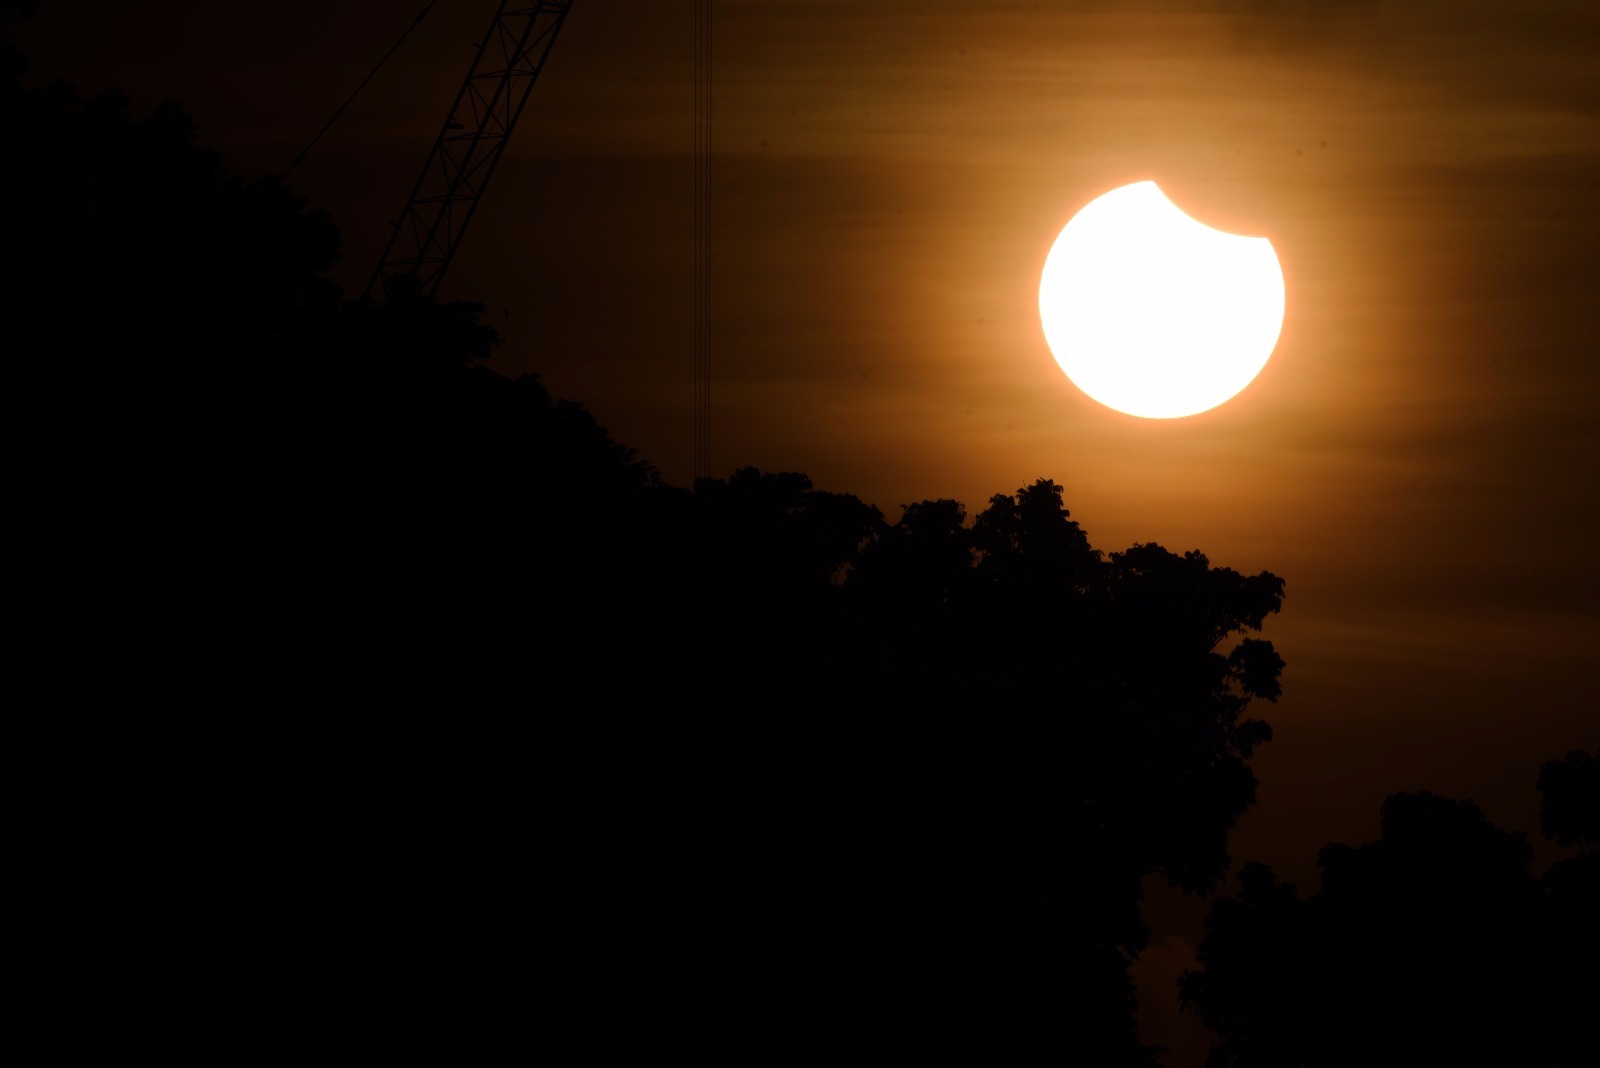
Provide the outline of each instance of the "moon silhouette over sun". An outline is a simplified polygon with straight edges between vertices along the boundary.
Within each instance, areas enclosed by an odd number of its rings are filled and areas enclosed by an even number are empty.
[[[1115,410],[1146,418],[1178,418],[1210,410],[1235,396],[1253,380],[1272,354],[1282,328],[1285,294],[1282,270],[1269,239],[1227,234],[1201,224],[1179,210],[1151,180],[1120,187],[1089,202],[1061,231],[1046,260],[1040,283],[1040,312],[1045,339],[1064,372],[1086,395]]]

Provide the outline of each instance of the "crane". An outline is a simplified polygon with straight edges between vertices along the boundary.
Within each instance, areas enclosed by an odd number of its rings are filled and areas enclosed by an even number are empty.
[[[510,136],[571,7],[572,0],[501,0],[444,122],[365,292],[370,297],[396,278],[413,277],[422,293],[435,295],[504,152]]]
[[[435,296],[571,7],[572,0],[501,0],[413,189],[364,293],[370,298],[397,278],[413,278],[422,294]],[[694,205],[694,477],[710,477],[710,322],[712,39],[713,0],[696,0],[694,11]],[[417,17],[411,28],[427,16],[431,3]]]

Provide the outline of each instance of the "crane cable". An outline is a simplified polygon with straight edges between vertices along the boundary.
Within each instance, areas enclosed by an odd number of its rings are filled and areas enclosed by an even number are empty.
[[[349,96],[296,156],[283,175],[285,178],[296,169],[327,131],[378,73],[420,23],[427,17],[438,0],[429,0],[406,29]]]
[[[712,76],[712,0],[696,0],[694,14],[694,187],[694,478],[711,478],[710,413],[710,303]]]

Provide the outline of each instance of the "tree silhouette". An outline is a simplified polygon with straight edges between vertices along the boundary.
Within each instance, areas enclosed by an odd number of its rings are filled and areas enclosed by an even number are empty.
[[[1542,832],[1563,847],[1577,846],[1581,852],[1588,853],[1600,850],[1600,759],[1582,750],[1572,750],[1563,760],[1546,762],[1541,768],[1538,783],[1541,794],[1540,819]]]
[[[1321,851],[1322,889],[1305,901],[1258,863],[1241,869],[1238,894],[1213,906],[1198,956],[1202,969],[1184,974],[1179,993],[1220,1038],[1208,1063],[1219,1068],[1292,1065],[1459,1063],[1558,1066],[1579,1064],[1593,1047],[1581,1024],[1596,991],[1591,963],[1600,948],[1596,935],[1593,854],[1558,863],[1542,881],[1528,876],[1531,851],[1523,835],[1497,829],[1474,804],[1420,793],[1393,795],[1384,804],[1381,840],[1360,846],[1329,845]]]
[[[1595,1043],[1592,1024],[1594,1004],[1600,1003],[1600,972],[1592,964],[1600,954],[1600,848],[1596,848],[1600,816],[1600,753],[1573,749],[1562,759],[1547,761],[1539,773],[1541,831],[1561,846],[1578,848],[1579,854],[1555,862],[1540,880],[1546,907],[1540,928],[1542,976],[1538,985],[1559,1066],[1578,1065],[1593,1059]]]
[[[437,303],[401,283],[380,302],[343,300],[326,275],[339,253],[338,230],[280,182],[230,176],[175,105],[137,119],[114,93],[82,100],[66,86],[27,89],[8,71],[0,109],[34,166],[0,174],[13,203],[30,203],[15,244],[26,269],[8,325],[36,315],[56,327],[14,355],[61,370],[77,479],[55,486],[65,553],[87,559],[67,600],[107,612],[120,643],[96,670],[170,672],[195,701],[281,710],[226,752],[260,762],[274,813],[245,844],[279,859],[261,958],[341,961],[303,984],[331,1002],[359,959],[373,960],[368,997],[454,1021],[508,998],[503,956],[540,960],[571,993],[563,1011],[603,1032],[623,1016],[641,1025],[616,1048],[635,1053],[671,1030],[729,1060],[816,1059],[853,1048],[886,1057],[1029,1063],[1073,1055],[1095,1065],[1153,1064],[1136,1040],[1129,963],[1145,944],[1140,882],[1151,873],[1202,894],[1228,869],[1227,832],[1255,797],[1249,759],[1271,733],[1252,703],[1277,699],[1282,661],[1254,632],[1282,605],[1283,583],[1147,544],[1108,554],[1092,547],[1050,479],[994,496],[974,518],[952,499],[909,504],[894,525],[858,497],[816,489],[805,474],[744,468],[679,489],[616,440],[579,404],[554,399],[535,375],[510,380],[485,366],[499,341],[473,302]]]
[[[23,266],[16,296],[33,315],[63,324],[63,330],[37,335],[53,355],[120,382],[138,382],[151,374],[208,369],[221,376],[231,369],[230,358],[259,356],[306,313],[330,307],[339,293],[325,274],[338,257],[339,236],[331,221],[274,179],[245,181],[227,173],[216,154],[195,145],[195,126],[178,104],[163,103],[145,118],[132,117],[127,99],[111,91],[83,100],[66,84],[26,91],[13,73],[0,93],[0,111],[30,166],[8,170],[0,187],[31,207],[17,218],[10,251]],[[130,340],[155,351],[133,352]]]
[[[1239,632],[1258,628],[1282,601],[1282,580],[1212,568],[1204,556],[1142,546],[1108,556],[1094,549],[1066,509],[1060,485],[1041,479],[1010,494],[996,495],[969,526],[957,501],[926,501],[904,507],[899,523],[878,532],[851,562],[843,591],[862,692],[878,726],[853,726],[853,738],[893,727],[903,758],[887,786],[918,798],[919,814],[902,824],[896,867],[878,878],[898,892],[903,918],[938,917],[943,961],[908,988],[946,1019],[937,1041],[975,1056],[1035,1058],[1070,1032],[1073,1050],[1100,1063],[1141,1063],[1151,1055],[1132,1040],[1132,987],[1125,968],[1147,938],[1139,913],[1140,878],[1155,871],[1195,893],[1207,890],[1227,867],[1226,833],[1254,796],[1248,754],[1269,732],[1243,714],[1254,697],[1276,698],[1280,665],[1268,642],[1240,643]],[[922,827],[940,830],[937,839],[916,838]],[[953,1020],[969,1027],[958,1041]]]

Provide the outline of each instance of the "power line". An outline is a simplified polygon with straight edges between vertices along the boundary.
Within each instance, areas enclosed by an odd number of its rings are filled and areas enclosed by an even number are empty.
[[[417,26],[427,17],[437,0],[430,0],[422,9],[397,40],[309,142],[296,156],[284,174],[285,178],[299,165],[327,131],[344,112],[401,46]]]
[[[710,361],[711,357],[710,310],[712,93],[713,54],[712,39],[712,0],[696,0],[694,15],[694,302],[694,474],[696,479],[711,477],[710,402]]]

